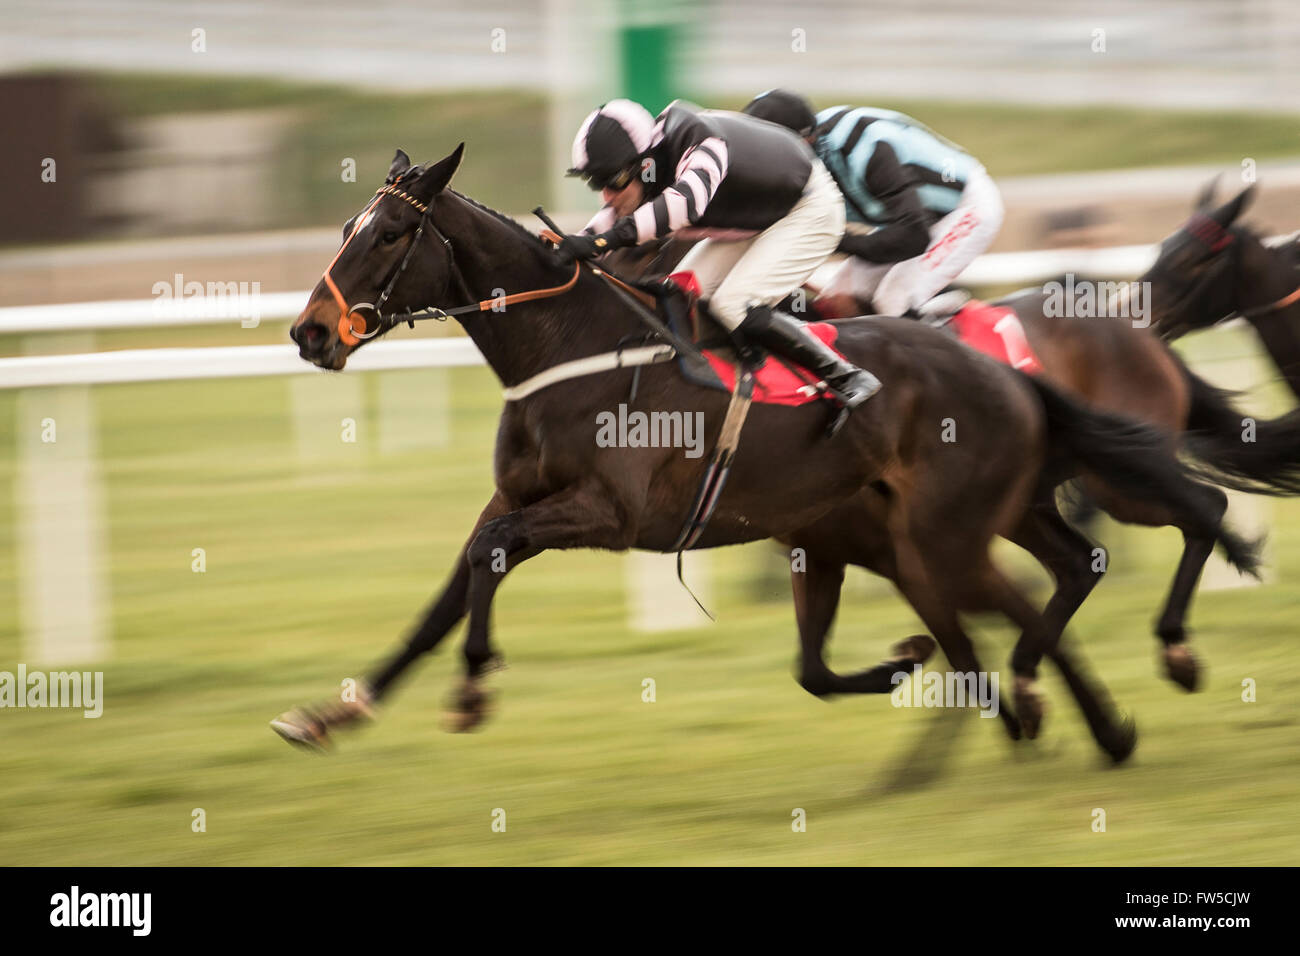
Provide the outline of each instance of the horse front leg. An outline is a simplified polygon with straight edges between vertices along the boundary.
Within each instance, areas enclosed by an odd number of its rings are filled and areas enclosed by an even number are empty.
[[[833,671],[825,661],[825,646],[838,608],[846,565],[837,561],[821,562],[810,556],[803,570],[792,570],[792,587],[800,642],[799,685],[815,696],[825,699],[837,694],[887,694],[893,691],[902,675],[912,675],[914,666],[928,661],[936,643],[927,635],[913,635],[894,645],[892,657],[874,667],[852,674],[842,675]],[[864,562],[863,566],[888,578],[892,570],[892,562]]]
[[[464,649],[465,675],[452,700],[448,726],[453,731],[466,731],[480,724],[488,715],[490,699],[482,680],[500,658],[490,641],[490,618],[493,599],[506,574],[526,560],[548,549],[585,548],[627,550],[636,536],[607,491],[592,485],[571,487],[485,523],[469,545],[466,553],[469,570],[469,621]]]
[[[420,657],[434,649],[467,612],[471,568],[467,556],[470,545],[486,523],[511,511],[505,498],[498,490],[483,509],[466,543],[462,548],[451,576],[443,590],[430,607],[419,625],[410,635],[401,649],[375,670],[363,684],[348,690],[338,699],[287,711],[271,722],[272,729],[292,744],[319,751],[328,746],[330,730],[373,717],[373,705],[388,693],[393,682]]]

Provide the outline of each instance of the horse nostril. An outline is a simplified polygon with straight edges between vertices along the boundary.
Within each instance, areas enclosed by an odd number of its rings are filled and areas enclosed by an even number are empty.
[[[291,330],[291,338],[304,350],[310,351],[322,344],[326,336],[325,328],[317,322],[308,321]]]

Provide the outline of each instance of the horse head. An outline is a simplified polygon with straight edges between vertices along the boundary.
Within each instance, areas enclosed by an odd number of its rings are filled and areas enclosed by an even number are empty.
[[[1153,328],[1163,337],[1172,340],[1190,331],[1211,326],[1241,309],[1238,293],[1242,286],[1242,249],[1247,244],[1260,245],[1254,236],[1234,223],[1253,198],[1255,187],[1251,185],[1217,208],[1212,206],[1217,177],[1204,188],[1195,202],[1192,216],[1161,244],[1157,260],[1139,281],[1149,284]]]
[[[398,148],[384,183],[363,209],[344,224],[342,244],[312,292],[307,304],[289,330],[302,358],[324,368],[340,371],[353,351],[392,327],[381,316],[449,299],[456,275],[450,255],[435,257],[408,271],[406,266],[431,233],[438,234],[430,216],[435,199],[444,192],[460,164],[464,147],[463,142],[450,155],[430,166],[412,165],[407,154]]]

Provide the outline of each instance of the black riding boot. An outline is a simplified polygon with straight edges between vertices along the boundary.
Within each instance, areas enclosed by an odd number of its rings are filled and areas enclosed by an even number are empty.
[[[752,307],[737,331],[744,337],[777,355],[809,370],[825,381],[831,391],[844,407],[844,412],[833,424],[831,434],[837,431],[848,413],[866,401],[881,388],[881,383],[875,376],[846,361],[806,329],[805,325],[792,317],[765,306]]]

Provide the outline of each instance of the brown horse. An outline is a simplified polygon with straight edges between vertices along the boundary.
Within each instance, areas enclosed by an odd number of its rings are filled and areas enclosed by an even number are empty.
[[[1132,417],[1164,431],[1171,451],[1181,446],[1198,457],[1201,472],[1224,487],[1264,494],[1300,494],[1300,412],[1256,424],[1255,442],[1242,441],[1243,413],[1232,405],[1232,396],[1197,377],[1154,331],[1169,332],[1201,324],[1204,316],[1222,316],[1240,304],[1282,295],[1298,281],[1293,265],[1285,282],[1286,251],[1268,249],[1239,227],[1226,234],[1237,238],[1236,246],[1211,251],[1183,229],[1165,244],[1160,260],[1149,274],[1151,314],[1144,321],[1113,317],[1113,305],[1094,299],[1103,315],[1062,318],[1050,314],[1048,288],[1018,293],[997,302],[1014,309],[1043,368],[1043,378],[1095,408]],[[1133,497],[1094,474],[1082,478],[1087,494],[1102,509],[1121,522],[1157,527],[1173,525],[1183,533],[1185,547],[1168,596],[1155,624],[1168,678],[1189,691],[1197,687],[1200,666],[1186,644],[1185,620],[1202,570],[1214,547],[1214,537],[1177,517],[1163,501]],[[1062,549],[1056,559],[1058,590],[1049,605],[1049,616],[1071,616],[1098,579],[1091,562],[1092,544],[1062,521],[1050,516],[1038,530],[1020,529],[1014,540],[1034,553],[1049,538]],[[619,253],[617,269],[669,272],[691,247],[689,243],[671,242],[654,249]],[[1204,195],[1198,204],[1199,216],[1227,230],[1249,197],[1249,190],[1218,209],[1208,211]],[[870,303],[841,297],[817,302],[821,314],[857,315],[870,311]],[[1285,342],[1296,343],[1295,358],[1300,362],[1300,340],[1279,323],[1264,326],[1275,355],[1283,355]],[[1228,281],[1230,276],[1259,277],[1271,269],[1271,278],[1252,294]],[[1221,515],[1227,509],[1227,496],[1215,491],[1215,506]],[[1275,321],[1273,315],[1260,315],[1256,324]]]
[[[715,547],[769,538],[799,543],[818,567],[845,557],[887,572],[939,642],[956,671],[981,671],[957,612],[967,608],[996,608],[1024,631],[1015,664],[1017,716],[1003,706],[1003,722],[1011,736],[1035,731],[1040,713],[1032,683],[1042,654],[1058,655],[1053,615],[1041,616],[996,567],[988,551],[994,535],[1012,536],[1050,497],[1050,489],[1079,471],[1093,471],[1134,497],[1161,501],[1183,521],[1222,543],[1230,558],[1250,568],[1250,548],[1220,527],[1216,493],[1191,479],[1156,432],[1117,417],[1084,410],[1051,388],[975,354],[942,333],[907,320],[842,322],[837,345],[850,359],[865,361],[895,384],[830,440],[823,436],[828,408],[756,406],[713,518],[697,547]],[[514,222],[447,188],[463,150],[425,169],[398,152],[384,187],[345,231],[345,242],[290,331],[304,360],[341,370],[353,350],[397,323],[398,310],[438,303],[453,312],[505,387],[519,390],[540,374],[581,358],[613,353],[646,335],[636,313],[596,274],[560,267],[549,247]],[[405,671],[468,614],[464,680],[453,703],[462,727],[474,726],[485,714],[484,677],[497,657],[488,633],[491,603],[506,573],[546,549],[671,550],[707,464],[669,447],[603,447],[596,439],[598,418],[630,400],[633,369],[619,368],[556,382],[507,402],[497,431],[496,490],[470,533],[446,587],[398,653],[373,671],[362,699],[286,713],[272,725],[294,744],[321,745],[331,729],[363,717]],[[728,400],[724,393],[688,384],[672,366],[641,367],[636,407],[702,414],[710,440],[716,440]],[[1127,756],[1136,740],[1081,679],[1070,683],[1101,746],[1117,760]],[[891,676],[929,653],[922,639],[879,668],[839,680],[827,690],[877,693],[892,689]],[[818,533],[838,512],[865,526],[862,542],[844,524]],[[503,299],[479,299],[472,290],[521,289]],[[377,315],[388,302],[395,316]]]

